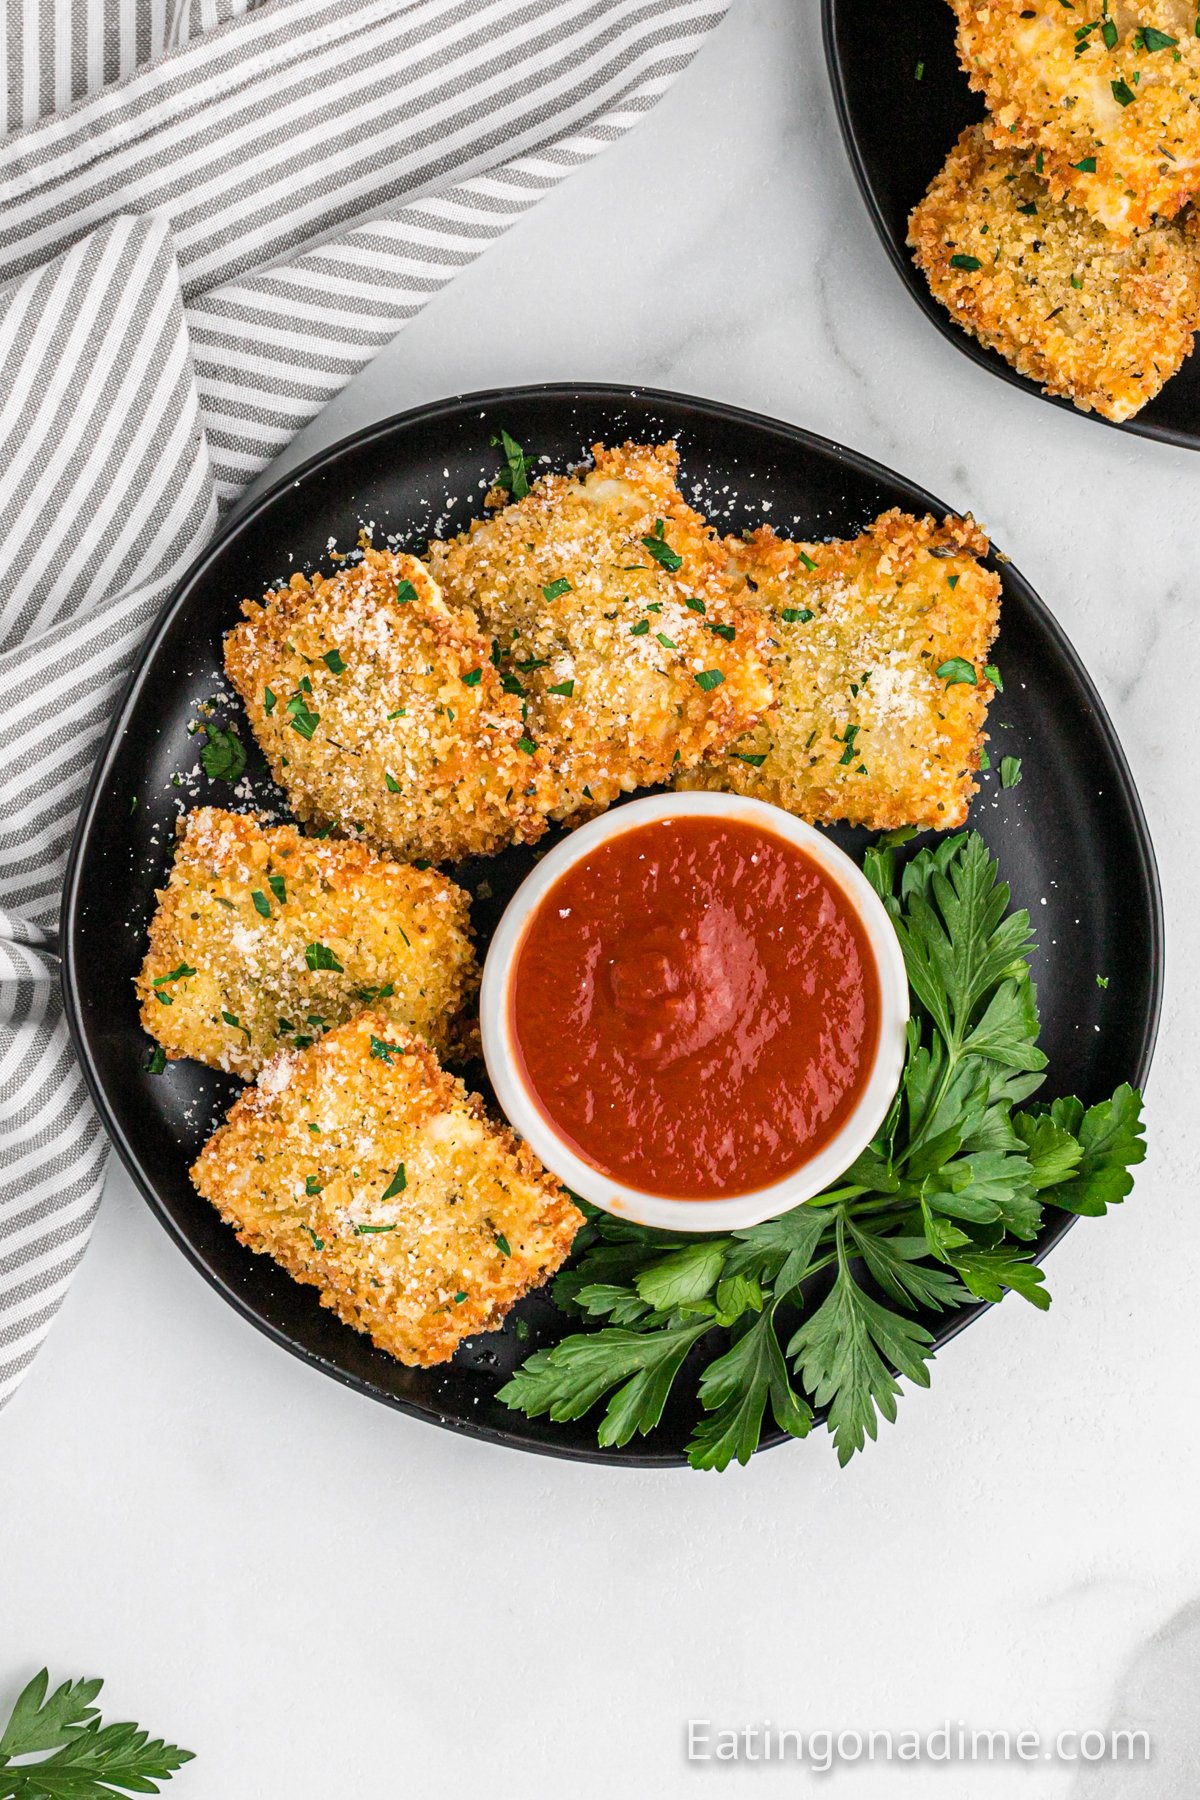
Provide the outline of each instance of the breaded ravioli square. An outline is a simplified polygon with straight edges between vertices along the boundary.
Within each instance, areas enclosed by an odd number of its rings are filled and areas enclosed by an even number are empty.
[[[950,0],[958,19],[959,56],[973,86],[984,94],[990,115],[985,128],[998,148],[1037,152],[1053,198],[1069,198],[1114,232],[1125,233],[1176,216],[1200,187],[1200,48],[1195,0]]]
[[[428,563],[451,603],[472,607],[491,640],[506,691],[524,707],[527,731],[548,751],[553,817],[597,810],[634,788],[664,781],[746,730],[770,703],[773,692],[761,619],[733,597],[721,542],[678,492],[676,448],[628,444],[619,449],[594,448],[592,470],[537,478],[526,494],[452,540],[428,546]],[[497,505],[507,497],[495,491],[488,499]]]
[[[966,130],[910,219],[909,242],[934,294],[960,325],[1050,392],[1114,421],[1128,420],[1155,396],[1191,352],[1195,326],[1200,320],[1200,244],[1194,222],[1155,225],[1128,238],[1117,238],[1086,213],[1051,197],[1029,154],[992,147],[980,126]]]
[[[466,892],[441,875],[379,858],[357,843],[306,838],[290,825],[268,827],[252,816],[201,807],[181,820],[174,862],[151,923],[147,954],[136,983],[143,1025],[172,1058],[189,1057],[249,1079],[281,1048],[301,1048],[369,1003],[396,1029],[412,1028],[444,1055],[451,1046],[464,1008],[474,1001],[478,980]]]
[[[803,544],[781,539],[768,527],[728,546],[731,560],[771,627],[779,700],[761,724],[726,755],[681,778],[679,786],[722,789],[761,798],[814,823],[847,822],[876,829],[959,827],[965,820],[984,741],[983,727],[993,688],[984,661],[997,629],[1000,581],[976,559],[987,553],[988,540],[971,518],[920,519],[891,510],[855,540]]]
[[[471,614],[447,605],[423,564],[412,556],[369,549],[332,575],[293,576],[290,585],[243,604],[246,617],[225,639],[225,663],[275,778],[301,818],[360,837],[402,856],[438,862],[491,852],[511,842],[532,840],[545,829],[544,807],[539,797],[540,763],[515,699],[505,692]]]
[[[331,1031],[302,1053],[281,1053],[239,1098],[192,1168],[193,1183],[252,1251],[268,1254],[298,1281],[318,1288],[322,1305],[404,1364],[426,1367],[447,1361],[465,1337],[499,1327],[512,1305],[562,1265],[583,1217],[523,1143],[488,1121],[480,1101],[443,1070],[422,1040],[400,1031],[380,1012],[365,1012]]]

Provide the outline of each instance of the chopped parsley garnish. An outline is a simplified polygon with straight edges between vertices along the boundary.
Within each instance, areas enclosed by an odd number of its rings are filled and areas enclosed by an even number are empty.
[[[503,1256],[507,1257],[511,1257],[511,1249],[508,1241],[504,1234],[500,1233],[495,1233],[495,1240],[497,1247]]]
[[[970,662],[961,657],[954,657],[942,663],[936,670],[937,677],[942,679],[947,687],[959,684],[975,686],[977,682],[976,670]]]
[[[477,667],[464,673],[461,678],[464,684],[470,687],[480,686],[482,676],[482,671],[481,667]]]
[[[1132,103],[1135,97],[1133,92],[1124,79],[1110,81],[1111,90],[1114,98],[1122,107],[1126,107]]]
[[[401,784],[392,776],[390,772],[385,771],[385,784],[387,791],[396,794],[402,792]]]
[[[1038,211],[1036,202],[1030,202],[1018,206],[1017,211],[1021,214],[1028,216],[1036,216]]]
[[[311,1227],[305,1225],[301,1228],[309,1235],[314,1249],[319,1252],[323,1251],[325,1247],[324,1241],[318,1237],[316,1233]]]
[[[1004,684],[998,667],[994,664],[989,663],[984,665],[983,672],[986,678],[1000,694],[1004,691]]]
[[[809,608],[784,608],[780,616],[785,623],[806,623],[812,620],[815,615]]]
[[[287,897],[285,877],[280,874],[274,873],[268,875],[268,884],[277,901],[281,904],[286,903]]]
[[[736,631],[732,625],[706,621],[705,628],[725,641],[732,642],[736,636]]]
[[[338,650],[334,648],[323,655],[322,660],[333,675],[339,675],[344,672],[347,666]]]
[[[702,615],[706,614],[706,607],[704,602],[699,598],[692,596],[685,596],[684,601],[685,606],[690,610]]]
[[[410,603],[418,598],[417,589],[411,581],[404,579],[398,584],[395,596],[395,601],[400,604]]]
[[[972,272],[977,271],[982,267],[981,261],[976,257],[966,254],[959,253],[951,256],[950,261],[950,267]]]
[[[1135,32],[1134,40],[1135,46],[1142,48],[1149,52],[1155,52],[1178,45],[1179,39],[1159,29],[1145,25]]]
[[[925,63],[919,60],[915,65],[914,74],[914,78],[918,83],[923,79],[925,68]]]
[[[562,697],[571,697],[573,693],[574,683],[572,679],[548,686],[547,692]]]
[[[234,784],[243,774],[246,764],[246,752],[238,736],[232,731],[209,725],[206,729],[206,741],[201,751],[201,760],[204,771],[209,778]]]
[[[252,902],[256,911],[264,918],[270,918],[271,914],[270,904],[265,894],[259,888],[251,891]]]
[[[801,549],[799,556],[801,562],[807,571],[811,572],[815,572],[817,568],[817,562],[805,552]]]
[[[767,753],[755,754],[732,751],[728,754],[755,768],[761,767],[766,761]]]
[[[664,521],[660,518],[655,521],[654,534],[641,539],[642,545],[659,565],[669,572],[677,572],[683,565],[683,558],[666,542]]]
[[[630,635],[637,636],[646,635],[649,631],[649,622],[647,618],[642,618],[629,628]]]
[[[1013,756],[1006,756],[1001,759],[1000,768],[1001,785],[1008,790],[1018,785],[1021,779],[1022,768],[1021,759]]]
[[[718,669],[709,669],[697,673],[694,678],[697,685],[705,692],[710,691],[723,683],[725,679],[724,673]]]
[[[1109,978],[1098,973],[1095,978],[1097,986],[1102,989],[1107,989],[1109,986]]]
[[[223,1022],[245,1035],[248,1044],[252,1042],[251,1031],[243,1025],[237,1015],[222,1009],[221,1016]]]
[[[1118,32],[1114,21],[1106,15],[1102,24],[1102,35],[1106,48],[1111,51],[1116,48],[1118,41]]]
[[[536,742],[527,736],[523,734],[518,741],[518,748],[524,753],[528,755],[535,753],[537,746]]]
[[[263,710],[266,716],[271,716],[277,703],[277,697],[269,687],[264,688]]]
[[[397,1168],[387,1188],[381,1197],[384,1201],[396,1197],[405,1190],[407,1183],[405,1164],[401,1163]]]
[[[986,772],[991,770],[991,763],[990,756],[986,746],[980,748],[979,762],[978,766],[981,772]]]
[[[307,966],[311,971],[329,970],[335,972],[343,972],[343,966],[329,947],[320,942],[311,942],[305,948],[305,958]]]
[[[468,1296],[466,1291],[460,1290],[453,1295],[454,1304],[460,1304],[466,1300]]]
[[[393,1055],[403,1055],[403,1046],[383,1040],[372,1034],[370,1041],[370,1056],[382,1061],[391,1067]]]
[[[514,501],[524,498],[529,492],[528,470],[534,466],[536,459],[525,455],[522,448],[503,427],[498,435],[490,439],[491,447],[501,447],[505,462],[495,478],[495,485],[508,493]]]
[[[355,991],[355,997],[367,1006],[371,1006],[380,998],[391,997],[394,993],[394,985],[390,982],[382,986],[361,988]]]
[[[144,1066],[145,1071],[152,1075],[160,1075],[165,1071],[167,1059],[165,1049],[160,1045],[156,1045],[149,1054]]]
[[[661,646],[667,649],[673,649],[677,647],[676,642],[662,632],[658,632],[654,635]]]
[[[155,978],[152,985],[156,988],[181,980],[185,980],[196,975],[197,970],[185,962],[181,962],[176,968],[166,974]]]
[[[573,591],[571,582],[565,578],[559,578],[542,588],[543,597],[547,601],[552,601]]]
[[[1076,170],[1085,173],[1095,173],[1097,166],[1097,160],[1095,156],[1087,156],[1071,166]]]
[[[848,766],[853,760],[855,753],[855,740],[859,734],[860,726],[853,724],[848,724],[841,740],[845,747],[838,764]]]
[[[504,672],[501,679],[502,691],[508,694],[523,697],[527,691],[517,676],[509,672]]]
[[[381,1225],[373,1225],[355,1224],[354,1230],[357,1235],[370,1235],[388,1233],[396,1229],[395,1224]]]
[[[321,714],[309,708],[302,692],[298,692],[287,702],[286,709],[288,722],[295,731],[307,741],[311,741]]]

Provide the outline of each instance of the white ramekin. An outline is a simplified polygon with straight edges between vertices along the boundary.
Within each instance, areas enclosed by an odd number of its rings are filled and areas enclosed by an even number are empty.
[[[746,1228],[797,1206],[833,1183],[869,1143],[885,1117],[899,1083],[904,1061],[909,992],[899,943],[884,906],[858,867],[824,834],[772,805],[738,796],[701,791],[643,798],[615,808],[577,829],[539,862],[511,900],[488,949],[482,981],[481,1024],[484,1057],[501,1109],[543,1162],[568,1188],[603,1210],[649,1226],[689,1232],[714,1232]],[[677,1199],[628,1187],[583,1160],[555,1129],[525,1085],[513,1039],[510,986],[525,928],[535,908],[566,871],[603,842],[648,824],[685,816],[710,818],[753,825],[801,848],[838,885],[861,923],[875,963],[880,993],[880,1029],[875,1057],[858,1103],[833,1138],[810,1159],[779,1182],[721,1199]]]

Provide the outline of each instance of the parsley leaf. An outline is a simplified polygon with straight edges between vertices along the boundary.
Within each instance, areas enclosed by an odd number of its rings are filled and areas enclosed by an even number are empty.
[[[967,660],[961,657],[954,657],[942,663],[936,670],[937,677],[948,687],[958,684],[977,686],[977,678],[974,666]]]
[[[311,942],[305,948],[305,960],[308,968],[312,971],[328,970],[335,972],[343,972],[343,966],[329,947],[320,942]]]
[[[525,455],[522,448],[503,427],[498,435],[490,438],[491,447],[501,447],[505,462],[495,478],[495,485],[508,493],[513,500],[523,499],[529,492],[528,472],[535,465],[536,459]]]
[[[818,1405],[829,1405],[828,1423],[841,1465],[878,1434],[878,1415],[894,1423],[900,1390],[897,1372],[924,1386],[930,1385],[927,1364],[933,1345],[932,1334],[922,1326],[872,1299],[853,1276],[846,1248],[844,1219],[838,1218],[836,1242],[838,1272],[831,1292],[811,1317],[801,1325],[789,1343],[787,1354],[794,1359],[801,1379]]]
[[[405,1163],[400,1163],[380,1199],[386,1200],[396,1197],[405,1190],[407,1183]]]
[[[159,1785],[192,1758],[191,1752],[155,1738],[132,1723],[103,1724],[93,1703],[104,1684],[98,1679],[66,1682],[48,1695],[49,1675],[43,1668],[19,1694],[0,1740],[0,1795],[21,1800],[109,1800],[118,1793],[159,1793]],[[43,1752],[51,1752],[33,1763],[23,1760]]]
[[[666,542],[664,520],[656,519],[653,535],[645,536],[640,540],[643,546],[655,561],[668,572],[677,572],[683,565],[683,558]]]
[[[239,780],[246,767],[246,751],[239,738],[233,731],[210,725],[206,727],[206,741],[201,751],[201,762],[205,773],[210,779],[219,780],[232,784]]]

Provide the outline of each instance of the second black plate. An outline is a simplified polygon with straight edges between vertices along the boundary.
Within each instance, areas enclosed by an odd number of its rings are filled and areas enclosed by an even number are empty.
[[[911,295],[939,331],[972,360],[1034,396],[1092,421],[1112,425],[1095,413],[1080,413],[1068,400],[1044,395],[1038,384],[1016,373],[1000,356],[968,335],[933,297],[906,244],[908,217],[941,166],[962,129],[985,115],[982,97],[972,91],[956,57],[954,13],[944,0],[823,0],[825,50],[839,119],[855,175],[878,234]],[[1194,355],[1134,419],[1112,428],[1200,450],[1200,360]]]
[[[500,1384],[529,1351],[571,1328],[544,1291],[523,1301],[502,1330],[465,1344],[450,1365],[428,1371],[403,1367],[339,1321],[267,1258],[247,1251],[191,1185],[187,1170],[240,1084],[192,1061],[151,1075],[133,989],[155,896],[169,869],[177,814],[190,804],[231,805],[230,790],[198,772],[195,706],[226,690],[221,639],[238,617],[240,599],[325,560],[331,541],[352,547],[364,522],[410,545],[476,517],[498,458],[489,441],[502,429],[560,470],[597,442],[678,440],[684,492],[726,531],[763,522],[805,538],[854,534],[885,508],[945,511],[929,494],[867,459],[793,427],[699,399],[608,386],[526,388],[451,400],[395,418],[327,451],[288,476],[220,534],[187,575],[151,633],[98,763],[80,818],[63,907],[63,961],[68,1017],[91,1090],[118,1151],[162,1223],[221,1295],[269,1337],[328,1374],[388,1404],[446,1426],[516,1447],[610,1463],[679,1464],[694,1421],[695,1397],[679,1382],[659,1430],[622,1450],[597,1448],[593,1417],[565,1424],[513,1414],[495,1399]],[[971,810],[1019,904],[1031,910],[1039,943],[1034,965],[1051,1074],[1044,1094],[1075,1093],[1091,1104],[1123,1081],[1141,1083],[1150,1063],[1161,993],[1160,904],[1153,855],[1129,772],[1095,689],[1054,620],[1011,563],[993,561],[1005,588],[996,655],[1006,683],[989,720],[994,752],[1021,756],[1025,777],[1009,791],[989,774]],[[480,952],[535,854],[526,847],[454,871],[472,891]],[[927,1320],[940,1343],[980,1313],[975,1308]],[[249,804],[280,805],[263,768],[250,771]],[[860,858],[868,833],[838,830],[836,840]],[[1038,1244],[1044,1251],[1064,1230],[1066,1215]]]

